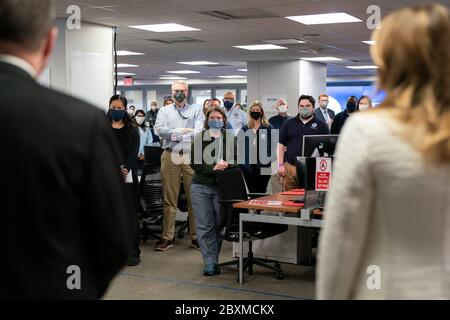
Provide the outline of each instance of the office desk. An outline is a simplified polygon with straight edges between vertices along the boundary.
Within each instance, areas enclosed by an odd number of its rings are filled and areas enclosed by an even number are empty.
[[[307,208],[303,209],[299,207],[293,206],[259,204],[250,204],[250,201],[244,201],[233,205],[234,208],[242,209],[271,211],[272,212],[280,212],[280,214],[275,216],[273,215],[269,215],[250,213],[240,213],[239,224],[239,283],[243,284],[244,280],[243,271],[243,222],[248,221],[278,224],[293,225],[306,227],[321,228],[322,226],[322,220],[311,219],[309,213],[313,208]],[[287,201],[291,201],[299,197],[298,195],[286,195],[277,194],[259,198],[252,200],[279,201],[285,202]]]

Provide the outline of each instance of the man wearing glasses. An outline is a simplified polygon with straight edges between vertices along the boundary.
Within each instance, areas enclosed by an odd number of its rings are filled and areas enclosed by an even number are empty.
[[[188,204],[189,231],[192,242],[192,247],[199,248],[196,236],[195,218],[194,217],[191,203],[190,188],[194,172],[190,165],[190,149],[193,136],[197,133],[202,131],[204,122],[204,115],[201,107],[187,104],[188,90],[188,84],[182,81],[176,81],[172,86],[172,94],[174,99],[174,103],[163,108],[159,111],[155,125],[156,132],[163,142],[163,146],[164,151],[161,158],[161,174],[163,183],[164,201],[164,207],[163,230],[162,239],[156,244],[155,251],[164,251],[172,247],[175,233],[175,224],[181,181],[181,177],[183,177],[183,182]]]

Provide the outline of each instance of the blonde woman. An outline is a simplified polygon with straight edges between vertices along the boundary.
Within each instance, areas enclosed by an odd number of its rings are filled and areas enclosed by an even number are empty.
[[[317,294],[319,299],[450,299],[450,76],[450,15],[448,9],[441,5],[435,4],[418,7],[406,8],[389,15],[373,35],[376,45],[371,48],[373,60],[379,68],[379,87],[387,93],[385,102],[378,109],[356,115],[350,119],[343,130],[337,149],[333,185],[326,204],[325,222],[319,249]]]
[[[248,111],[248,124],[243,127],[241,134],[245,135],[242,153],[244,154],[244,162],[241,166],[248,188],[251,193],[265,193],[267,188],[268,182],[270,178],[270,172],[265,172],[262,168],[270,168],[272,159],[271,144],[271,133],[272,127],[267,120],[262,103],[258,101],[254,101]]]

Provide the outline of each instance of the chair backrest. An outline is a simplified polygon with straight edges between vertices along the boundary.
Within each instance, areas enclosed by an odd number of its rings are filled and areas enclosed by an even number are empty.
[[[163,196],[163,188],[160,169],[151,165],[144,165],[141,180],[139,184],[138,193],[141,205],[144,210],[146,215],[162,214],[163,210],[164,201]]]
[[[221,200],[227,200],[238,199],[247,200],[248,197],[244,178],[241,169],[238,167],[228,169],[226,170],[217,172],[216,174],[219,192]]]
[[[247,193],[244,177],[240,168],[233,168],[224,171],[216,173],[220,200],[224,201],[229,200],[237,200],[246,201],[250,198]],[[239,241],[238,224],[239,226],[239,214],[249,212],[245,209],[233,209],[233,202],[221,204],[221,215],[220,227],[225,227],[224,238],[225,240],[235,242]],[[273,224],[254,222],[248,222],[244,224],[244,236],[247,240],[256,239],[262,239],[282,233],[288,229],[288,225]]]
[[[157,146],[145,146],[144,149],[145,160],[145,164],[147,164],[151,165],[155,167],[160,167],[161,165],[161,156],[164,150],[161,147]]]
[[[245,182],[241,169],[239,167],[221,171],[216,173],[218,187],[220,200],[224,201],[233,200],[239,200],[244,201],[248,199],[248,197]],[[220,207],[221,212],[220,213],[221,220],[219,222],[219,227],[225,227],[224,239],[228,241],[238,241],[235,239],[236,233],[231,234],[231,231],[236,229],[236,226],[239,221],[239,212],[246,212],[249,210],[237,210],[233,208],[233,202],[228,203],[222,203]]]

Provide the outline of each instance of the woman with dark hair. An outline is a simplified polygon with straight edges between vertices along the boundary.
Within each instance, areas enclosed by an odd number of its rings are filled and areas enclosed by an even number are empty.
[[[195,136],[191,150],[191,166],[195,173],[193,179],[191,189],[191,198],[196,224],[198,241],[205,265],[203,271],[204,276],[213,276],[219,274],[218,261],[223,240],[220,215],[219,196],[216,177],[216,172],[225,170],[233,166],[229,163],[235,163],[235,138],[232,130],[226,130],[227,119],[223,109],[216,107],[208,108],[205,121],[204,130]],[[219,154],[214,154],[216,149]],[[214,148],[210,148],[215,144],[217,144]],[[208,147],[209,152],[205,151]]]
[[[150,146],[153,142],[153,136],[150,128],[145,125],[146,113],[142,110],[137,110],[135,114],[135,121],[138,126],[139,130],[140,138],[140,145],[138,154],[138,158],[137,162],[135,166],[136,170],[142,170],[143,166],[144,166],[145,154],[144,150],[146,146]]]
[[[108,116],[111,120],[112,132],[115,137],[119,147],[121,164],[122,175],[127,185],[132,202],[136,204],[137,194],[137,187],[138,181],[136,172],[133,169],[137,161],[140,141],[139,131],[127,112],[127,99],[124,97],[119,95],[115,95],[110,99]],[[133,253],[128,262],[128,266],[135,266],[140,263],[139,234],[139,225],[136,223],[135,237]],[[136,209],[129,213],[136,215],[137,211]],[[132,179],[131,182],[130,175]]]

